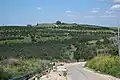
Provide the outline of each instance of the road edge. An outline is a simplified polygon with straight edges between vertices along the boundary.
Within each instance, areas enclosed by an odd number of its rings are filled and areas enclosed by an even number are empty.
[[[120,80],[120,78],[117,78],[113,76],[106,74],[105,74],[98,72],[94,71],[94,70],[87,67],[82,68],[87,71],[91,72],[102,77],[108,78],[110,80]]]

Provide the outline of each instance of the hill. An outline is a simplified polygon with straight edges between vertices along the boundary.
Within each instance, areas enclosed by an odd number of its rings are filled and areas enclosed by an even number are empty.
[[[54,24],[37,24],[39,25],[31,26],[0,26],[0,54],[1,58],[5,58],[13,56],[17,57],[20,56],[25,56],[30,57],[34,56],[43,58],[43,57],[47,59],[58,58],[62,58],[60,57],[64,52],[70,53],[69,50],[71,49],[71,45],[75,47],[77,43],[83,43],[94,40],[99,40],[105,38],[113,37],[115,34],[116,29],[112,29],[108,27],[97,26],[93,25],[79,24],[62,24],[58,25]],[[67,54],[63,57],[67,58],[69,57],[65,57],[70,54]]]

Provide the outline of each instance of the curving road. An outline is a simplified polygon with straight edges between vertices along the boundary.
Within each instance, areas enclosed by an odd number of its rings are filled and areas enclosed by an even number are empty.
[[[93,72],[83,68],[83,67],[85,63],[83,62],[84,63],[80,62],[82,63],[71,65],[72,66],[67,66],[68,71],[68,75],[67,76],[68,80],[111,80],[107,78],[109,77],[107,77],[103,76],[99,74]]]

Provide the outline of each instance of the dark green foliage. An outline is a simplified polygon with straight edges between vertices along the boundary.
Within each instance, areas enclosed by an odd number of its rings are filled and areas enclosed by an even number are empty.
[[[78,62],[79,61],[81,57],[81,53],[77,51],[74,55],[74,60],[75,58]]]
[[[47,59],[51,59],[55,58],[60,59],[66,58],[64,59],[69,59],[69,54],[67,53],[71,53],[70,48],[64,49],[63,48],[67,47],[72,44],[73,45],[78,45],[80,46],[77,46],[77,50],[74,52],[76,57],[81,58],[83,58],[88,59],[92,57],[94,57],[93,50],[95,51],[93,48],[95,47],[89,48],[91,46],[85,46],[88,41],[94,40],[98,40],[104,37],[110,37],[114,35],[111,33],[112,29],[107,28],[98,26],[90,25],[69,24],[66,24],[68,23],[62,24],[61,21],[57,21],[56,23],[61,25],[56,26],[52,24],[42,24],[35,26],[28,27],[26,26],[0,26],[0,52],[1,54],[0,55],[4,57],[8,57],[13,56],[18,57],[22,56],[23,57],[29,57],[29,58],[33,56]],[[78,43],[84,43],[81,45],[79,45],[80,44]],[[97,30],[95,33],[94,30]],[[47,54],[46,56],[44,55]],[[105,43],[107,43],[106,41]],[[110,44],[109,42],[108,44]],[[78,55],[80,56],[76,56]],[[110,31],[107,31],[108,30]],[[87,54],[88,53],[90,54]],[[96,56],[96,53],[95,54]]]
[[[87,43],[76,43],[75,45],[77,49],[76,50],[74,54],[74,58],[78,61],[81,59],[89,60],[90,59],[94,57],[95,55],[96,57],[96,52],[95,48],[97,48],[95,46],[87,45],[85,44]]]
[[[11,75],[7,72],[5,72],[1,67],[0,69],[0,80],[7,80],[11,78],[13,76]]]
[[[27,24],[27,27],[31,27],[32,25],[31,24]]]
[[[56,21],[56,24],[59,25],[61,24],[61,21]]]
[[[118,49],[116,48],[114,48],[110,50],[109,53],[113,56],[118,56]]]

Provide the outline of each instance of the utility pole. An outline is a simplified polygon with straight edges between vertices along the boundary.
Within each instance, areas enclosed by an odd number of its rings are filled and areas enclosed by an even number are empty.
[[[118,48],[119,60],[120,63],[120,39],[119,41],[120,37],[120,36],[119,32],[120,33],[119,29],[119,25],[118,26],[118,42],[117,40],[118,44]],[[119,22],[117,23],[119,24]]]

